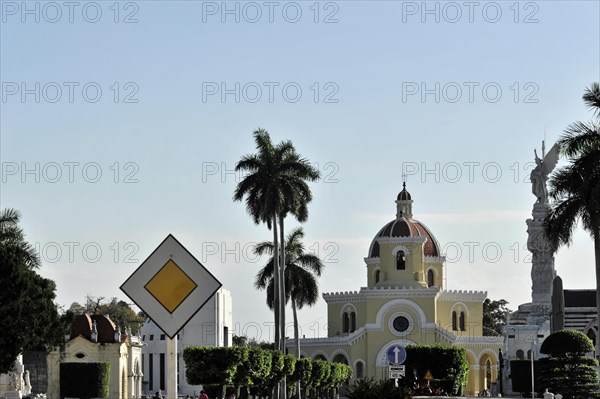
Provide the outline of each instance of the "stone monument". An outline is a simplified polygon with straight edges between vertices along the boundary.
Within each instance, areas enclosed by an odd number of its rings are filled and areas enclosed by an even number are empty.
[[[535,166],[530,175],[532,192],[536,198],[532,211],[532,218],[526,220],[528,237],[527,246],[532,255],[531,271],[532,291],[531,303],[520,304],[515,312],[511,313],[504,329],[505,335],[505,347],[503,351],[505,357],[504,368],[502,374],[505,393],[512,393],[512,382],[509,377],[511,360],[528,358],[532,355],[536,360],[540,355],[539,350],[542,342],[551,332],[550,322],[551,318],[553,283],[556,276],[554,261],[554,254],[556,250],[549,242],[544,231],[544,219],[551,208],[549,204],[547,183],[549,176],[556,166],[559,157],[558,145],[554,144],[550,150],[546,153],[544,141],[542,144],[541,158],[534,149],[535,161]]]
[[[528,324],[539,324],[549,318],[551,306],[552,284],[556,274],[554,263],[554,254],[556,250],[549,242],[544,232],[543,220],[549,210],[547,183],[549,175],[555,167],[559,158],[558,145],[554,144],[549,151],[545,154],[545,143],[542,141],[542,158],[539,158],[536,149],[534,151],[536,166],[531,173],[532,192],[536,197],[532,212],[532,219],[527,219],[528,233],[527,249],[532,253],[532,266],[531,270],[532,286],[532,299],[531,312],[528,318]]]

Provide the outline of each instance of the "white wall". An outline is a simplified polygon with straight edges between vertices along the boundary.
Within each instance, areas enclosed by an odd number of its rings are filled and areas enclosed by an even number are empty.
[[[185,363],[183,359],[183,349],[188,346],[231,346],[233,332],[232,309],[232,299],[229,290],[221,288],[186,325],[178,334],[178,369],[179,373],[178,384],[178,395],[198,395],[201,387],[188,385],[185,378]],[[143,381],[150,383],[150,374],[149,355],[153,354],[153,386],[149,387],[145,382],[144,386],[145,394],[152,394],[160,389],[160,355],[166,353],[166,335],[151,321],[147,321],[142,328],[142,339],[144,346],[142,351],[143,357]],[[163,394],[167,391],[167,379],[165,375]],[[225,337],[225,327],[228,331]],[[166,369],[166,357],[165,359],[165,371]],[[151,334],[154,339],[150,340]]]

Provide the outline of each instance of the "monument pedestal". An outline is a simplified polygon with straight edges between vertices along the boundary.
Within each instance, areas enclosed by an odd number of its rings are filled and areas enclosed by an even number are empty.
[[[3,396],[7,399],[20,399],[22,398],[22,394],[20,390],[11,390],[13,391],[9,391],[5,392]]]

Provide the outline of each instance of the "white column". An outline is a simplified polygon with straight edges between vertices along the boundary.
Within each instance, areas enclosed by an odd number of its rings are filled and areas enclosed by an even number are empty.
[[[177,394],[178,390],[177,383],[177,335],[173,339],[167,338],[166,365],[166,385],[167,390],[166,395],[166,399],[177,399]]]

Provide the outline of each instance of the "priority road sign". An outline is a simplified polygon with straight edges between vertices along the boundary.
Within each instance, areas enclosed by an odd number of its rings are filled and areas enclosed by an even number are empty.
[[[170,233],[165,239],[122,285],[121,290],[135,302],[137,306],[145,312],[169,338],[173,338],[216,292],[223,285],[181,244]]]

